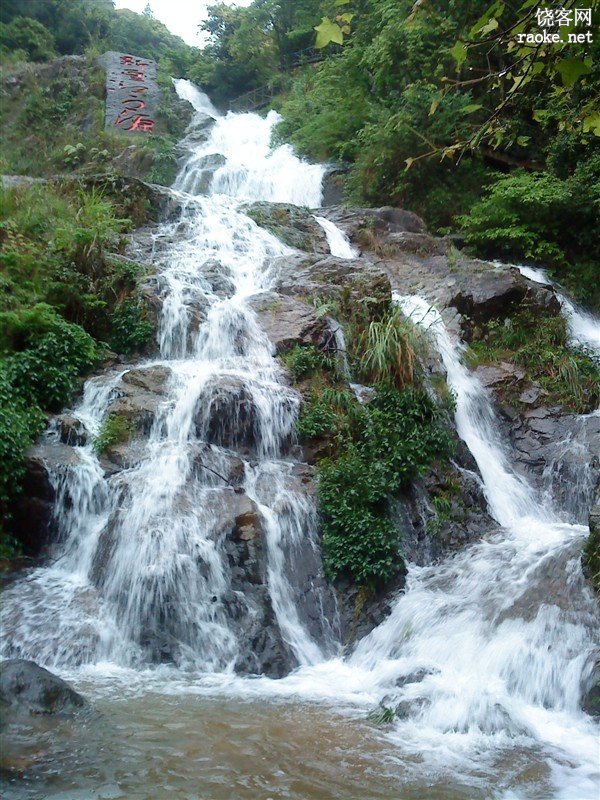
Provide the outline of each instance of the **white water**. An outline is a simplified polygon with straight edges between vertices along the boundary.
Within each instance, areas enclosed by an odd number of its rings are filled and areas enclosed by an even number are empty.
[[[402,762],[407,785],[444,781],[488,797],[597,800],[597,729],[579,709],[579,700],[598,648],[598,610],[580,575],[579,552],[586,529],[561,522],[512,468],[484,389],[461,363],[461,345],[450,340],[438,313],[419,298],[397,298],[404,311],[429,330],[443,359],[456,400],[457,429],[477,460],[490,509],[499,524],[498,533],[433,567],[410,567],[407,593],[399,596],[389,617],[344,658],[331,656],[335,646],[328,631],[313,639],[302,621],[286,554],[316,530],[314,505],[287,482],[294,463],[286,452],[298,407],[298,397],[285,384],[271,349],[246,300],[271,285],[270,260],[289,251],[238,210],[240,201],[263,199],[318,206],[322,168],[300,162],[287,147],[269,150],[270,131],[277,118],[246,115],[219,116],[207,142],[196,145],[177,179],[176,190],[184,206],[181,221],[162,227],[156,240],[167,242],[157,265],[165,296],[159,338],[162,363],[172,370],[169,388],[140,463],[107,482],[90,445],[78,449],[81,462],[56,478],[58,493],[71,499],[59,508],[63,544],[59,560],[10,588],[4,595],[5,655],[20,655],[92,680],[96,693],[151,691],[173,696],[228,694],[325,701],[363,710],[383,701],[405,714],[386,735]],[[244,488],[258,505],[268,543],[268,585],[277,621],[301,668],[281,681],[238,678],[231,673],[239,643],[224,606],[230,578],[214,532],[225,491],[217,478],[194,470],[189,447],[204,439],[214,417],[218,381],[229,380],[250,397],[256,418],[254,453],[245,460]],[[118,386],[120,375],[89,381],[76,415],[95,433]],[[517,762],[546,765],[545,794],[530,790],[525,776],[516,794],[504,787]],[[158,659],[152,643],[158,629],[167,629],[173,642],[170,655],[176,666],[199,670],[188,674],[172,667],[147,668]],[[193,196],[205,156],[216,153],[228,159],[214,174],[209,197]],[[217,296],[205,274],[214,262],[231,283],[230,297]],[[213,445],[211,465],[221,474],[226,468],[227,449]],[[103,535],[110,545],[101,563],[101,580],[90,580]],[[206,98],[178,85],[201,115],[207,111]],[[206,316],[197,332],[192,325],[195,308]]]
[[[338,257],[346,259],[358,258],[358,250],[352,246],[348,237],[333,223],[329,220],[320,216],[314,215],[314,218],[320,226],[324,229],[329,247],[332,255]]]
[[[517,265],[520,272],[526,277],[538,283],[555,287],[557,296],[568,324],[571,337],[574,342],[589,348],[600,355],[600,320],[592,314],[575,305],[572,301],[559,291],[544,269]]]
[[[270,149],[269,142],[277,116],[272,113],[265,120],[254,114],[218,116],[206,142],[196,144],[175,183],[175,196],[183,206],[180,220],[163,226],[155,236],[158,276],[164,299],[159,327],[160,363],[172,370],[165,399],[157,413],[141,461],[112,480],[105,478],[91,444],[77,449],[81,461],[60,478],[58,510],[63,550],[51,568],[38,570],[28,577],[25,592],[20,585],[10,588],[4,597],[8,639],[4,653],[26,656],[57,668],[105,660],[130,667],[167,658],[179,666],[213,671],[232,669],[240,644],[226,607],[232,584],[219,531],[219,506],[232,502],[233,491],[203,468],[194,472],[194,445],[212,440],[209,466],[222,475],[234,448],[251,447],[245,466],[245,492],[258,505],[267,547],[269,593],[282,636],[300,664],[314,664],[335,647],[325,619],[319,643],[313,640],[302,622],[284,553],[304,544],[315,550],[316,518],[313,501],[293,488],[292,461],[287,453],[293,439],[300,398],[286,384],[271,346],[246,299],[270,287],[269,261],[291,251],[238,210],[243,200],[285,201],[299,205],[319,205],[322,167],[299,161],[288,146]],[[105,417],[121,376],[110,380],[89,380],[76,414],[94,435]],[[191,196],[203,156],[218,153],[227,160],[216,172],[209,197]],[[214,112],[206,97],[185,81],[176,86],[197,109],[197,125]],[[215,293],[206,274],[215,268],[228,282],[228,297]],[[238,437],[240,403],[250,416],[251,433]],[[46,634],[48,606],[57,612],[51,635]],[[191,330],[195,313],[205,318],[197,331]],[[237,603],[247,604],[238,591]]]

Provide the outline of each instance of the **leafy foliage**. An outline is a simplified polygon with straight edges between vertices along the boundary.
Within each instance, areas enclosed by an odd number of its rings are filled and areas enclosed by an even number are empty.
[[[394,575],[402,564],[399,535],[389,516],[388,498],[414,477],[424,471],[433,459],[449,456],[453,447],[448,429],[430,397],[424,391],[410,388],[400,392],[396,389],[379,387],[369,405],[355,409],[355,418],[346,424],[337,424],[338,431],[346,431],[344,445],[337,456],[325,459],[319,463],[319,492],[320,508],[323,519],[323,548],[325,565],[331,575],[348,574],[359,583],[384,583]]]
[[[104,420],[101,428],[94,441],[94,448],[98,455],[102,455],[111,446],[128,441],[133,434],[134,429],[131,421],[124,418],[116,414],[109,414]]]
[[[600,365],[596,357],[582,349],[569,345],[566,322],[562,316],[541,317],[526,306],[515,314],[507,326],[503,320],[493,320],[487,324],[481,340],[471,343],[471,349],[477,361],[489,363],[511,362],[522,367],[531,381],[537,383],[547,394],[546,402],[550,405],[561,405],[576,413],[585,413],[595,410],[600,404]],[[507,398],[515,402],[519,391],[514,387]]]
[[[600,288],[593,276],[600,261],[600,242],[590,234],[600,223],[600,155],[587,162],[585,170],[580,169],[564,180],[547,173],[530,173],[519,171],[502,177],[490,186],[485,196],[474,205],[469,215],[459,219],[468,243],[475,246],[478,252],[489,257],[526,260],[547,265],[558,280],[572,290],[576,296],[594,306],[600,306]]]
[[[97,188],[86,189],[79,182],[67,182],[60,185],[50,183],[2,190],[2,216],[0,222],[0,240],[2,300],[0,306],[0,509],[3,519],[7,517],[11,501],[18,492],[23,473],[23,453],[45,423],[45,413],[59,410],[69,402],[81,379],[98,361],[114,324],[112,345],[124,352],[140,348],[150,334],[152,327],[143,317],[143,310],[134,292],[141,269],[130,261],[106,254],[107,246],[119,245],[115,238],[129,223],[122,210]]]
[[[294,379],[297,380],[313,375],[317,370],[334,369],[333,359],[314,346],[304,346],[296,345],[281,357],[282,360]]]
[[[150,340],[154,331],[154,326],[146,317],[146,307],[141,299],[134,297],[128,297],[116,307],[111,316],[111,331],[110,346],[117,351],[128,355],[143,348]]]

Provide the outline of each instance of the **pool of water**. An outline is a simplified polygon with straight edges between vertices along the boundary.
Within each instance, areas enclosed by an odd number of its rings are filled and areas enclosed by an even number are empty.
[[[2,779],[5,800],[117,800],[156,800],[164,797],[173,800],[309,800],[387,798],[402,800],[486,800],[490,798],[551,798],[550,770],[541,751],[524,743],[507,742],[490,751],[465,738],[464,757],[454,743],[450,760],[443,743],[432,740],[430,749],[419,752],[410,745],[410,733],[397,726],[379,726],[369,720],[366,707],[338,707],[326,702],[313,702],[287,697],[256,696],[251,680],[244,698],[244,681],[238,681],[232,696],[211,695],[209,687],[180,681],[125,685],[123,678],[115,684],[87,679],[72,680],[73,685],[93,701],[93,710],[76,719],[33,717],[10,721],[3,732]]]

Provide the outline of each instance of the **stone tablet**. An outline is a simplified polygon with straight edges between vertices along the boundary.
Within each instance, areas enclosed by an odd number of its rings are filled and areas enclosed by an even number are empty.
[[[156,115],[162,95],[156,81],[157,65],[153,60],[129,54],[111,51],[104,53],[97,61],[106,71],[106,100],[105,129],[127,133],[153,133]]]

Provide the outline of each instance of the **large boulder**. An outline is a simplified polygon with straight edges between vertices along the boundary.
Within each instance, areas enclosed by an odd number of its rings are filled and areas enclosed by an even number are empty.
[[[305,252],[313,253],[328,254],[330,250],[324,230],[317,222],[309,210],[293,205],[260,201],[244,207],[244,212],[259,225],[273,233],[276,237],[289,246]]]
[[[312,345],[317,346],[322,343],[327,330],[327,324],[323,317],[318,317],[313,307],[293,298],[272,292],[256,295],[249,300],[250,305],[256,313],[261,327],[275,347],[277,354],[285,352],[296,345]]]
[[[255,441],[256,427],[258,423],[257,412],[252,395],[242,378],[230,375],[220,375],[213,378],[206,384],[198,400],[195,416],[196,435],[203,441],[223,447],[232,448],[251,448]]]
[[[0,661],[0,703],[13,709],[32,714],[71,714],[81,710],[88,705],[87,701],[64,681],[32,661],[19,659]]]
[[[370,311],[376,314],[388,307],[391,301],[391,291],[390,280],[383,268],[364,259],[342,259],[330,255],[324,258],[300,254],[282,257],[276,260],[273,267],[277,274],[276,285],[279,292],[302,300],[317,298],[351,306],[368,303]]]
[[[56,498],[55,481],[50,477],[63,475],[80,463],[80,457],[74,448],[66,444],[43,440],[28,449],[24,461],[25,472],[22,484],[23,491],[17,496],[12,509],[11,529],[23,548],[24,553],[29,556],[38,556],[51,542],[55,533],[54,505]]]
[[[117,396],[109,405],[107,410],[109,414],[118,416],[127,421],[136,433],[148,433],[151,428],[159,408],[165,401],[171,371],[168,367],[161,365],[154,365],[149,367],[138,368],[127,371],[122,377],[117,386]]]
[[[595,717],[600,717],[600,661],[595,664],[591,674],[588,679],[581,701],[582,709],[588,714]]]
[[[500,418],[505,434],[511,443],[515,466],[547,495],[552,498],[563,512],[569,514],[573,522],[586,523],[588,510],[593,506],[595,488],[600,476],[600,416],[596,414],[583,415],[565,414],[560,407],[535,406],[520,414],[512,407],[502,404]]]

